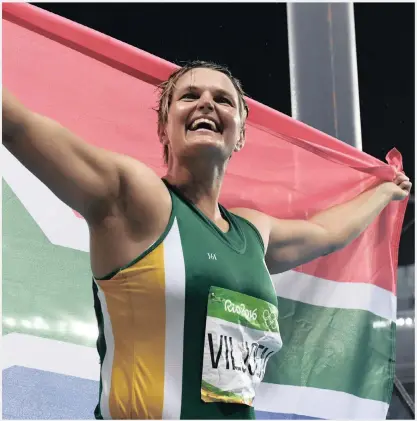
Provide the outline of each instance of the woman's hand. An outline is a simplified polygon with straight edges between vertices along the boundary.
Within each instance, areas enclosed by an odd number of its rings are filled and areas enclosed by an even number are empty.
[[[412,185],[407,176],[403,172],[396,171],[396,175],[395,179],[391,182],[386,182],[381,184],[380,188],[386,193],[390,195],[392,201],[399,201],[403,200],[409,196]]]

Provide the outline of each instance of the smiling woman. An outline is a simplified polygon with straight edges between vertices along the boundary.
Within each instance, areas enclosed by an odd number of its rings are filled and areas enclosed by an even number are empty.
[[[98,54],[87,58],[54,40],[35,32],[26,37],[28,30],[8,20],[5,82],[38,112],[28,109],[4,88],[3,95],[3,143],[18,160],[68,206],[82,214],[89,225],[93,294],[99,333],[97,343],[101,366],[99,401],[95,412],[96,418],[211,419],[254,419],[254,395],[259,409],[270,413],[301,414],[328,419],[352,417],[340,415],[340,407],[352,409],[354,418],[384,418],[394,358],[389,328],[375,332],[373,322],[393,320],[394,258],[402,207],[394,204],[370,232],[332,261],[319,261],[299,271],[277,275],[340,248],[357,238],[391,200],[405,200],[411,183],[400,171],[401,157],[393,151],[389,161],[397,170],[357,151],[351,151],[333,139],[258,106],[258,127],[249,127],[254,139],[247,168],[234,175],[241,181],[239,188],[262,209],[227,209],[219,203],[226,168],[232,156],[245,145],[245,121],[248,113],[240,86],[227,72],[206,64],[189,65],[163,84],[158,132],[168,156],[167,174],[161,179],[146,154],[154,136],[157,130],[149,116],[134,120],[138,102],[148,113],[154,88],[97,60]],[[69,271],[56,262],[56,253],[39,271],[48,272],[59,266],[44,291],[49,291]],[[109,138],[108,150],[100,149],[74,134],[87,138]],[[93,41],[108,54],[113,44],[101,36]],[[119,129],[124,124],[149,129],[125,133]],[[50,118],[57,109],[69,129]],[[304,216],[304,220],[277,219],[283,208],[287,217]],[[33,270],[14,278],[33,281]],[[90,130],[94,122],[98,131],[79,131],[80,120]],[[135,53],[128,49],[128,63],[137,63]],[[110,152],[124,142],[118,150],[137,158]],[[19,4],[17,10],[31,10],[29,5]],[[118,43],[111,52],[120,59]],[[8,224],[12,238],[19,230]],[[36,73],[30,65],[31,61],[38,63]],[[80,114],[97,118],[81,120]],[[268,272],[273,268],[274,284]],[[61,28],[52,20],[53,30]]]
[[[224,89],[216,87],[214,92],[211,92],[212,100],[220,104],[227,105],[238,110],[240,118],[242,135],[244,138],[245,132],[245,122],[249,112],[248,106],[245,99],[245,94],[239,80],[234,77],[226,67],[215,63],[200,61],[192,61],[172,73],[168,79],[159,86],[160,90],[159,106],[157,110],[158,116],[158,133],[164,148],[164,161],[168,166],[169,156],[169,145],[166,141],[166,137],[164,133],[166,125],[168,121],[169,111],[175,95],[183,101],[193,102],[200,98],[204,85],[200,86],[196,86],[195,74],[203,69],[210,70],[223,73],[226,77],[222,82],[226,85]],[[179,84],[180,79],[192,70],[192,74],[190,75]],[[218,129],[222,129],[220,121],[216,123]]]
[[[83,215],[90,227],[94,304],[99,329],[97,345],[101,363],[100,399],[95,412],[96,417],[121,419],[166,418],[253,419],[255,415],[253,404],[256,389],[262,379],[268,359],[280,349],[282,343],[278,327],[273,331],[260,320],[252,320],[250,326],[240,314],[231,319],[226,313],[221,324],[216,318],[217,310],[209,317],[208,304],[217,300],[231,299],[238,305],[244,304],[252,314],[261,314],[265,308],[277,315],[277,298],[264,259],[266,241],[251,222],[231,213],[217,202],[229,157],[244,146],[244,130],[247,108],[240,85],[223,71],[213,69],[214,65],[195,63],[171,80],[172,89],[167,89],[161,100],[159,132],[161,141],[168,152],[168,171],[163,180],[139,161],[94,148],[54,121],[30,111],[5,90],[3,98],[5,126],[23,128],[6,132],[8,149],[60,197]],[[90,212],[92,207],[105,213]],[[71,161],[71,169],[63,163]],[[51,176],[55,171],[62,177]]]

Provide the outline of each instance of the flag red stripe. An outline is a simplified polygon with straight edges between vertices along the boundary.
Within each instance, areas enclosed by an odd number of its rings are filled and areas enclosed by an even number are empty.
[[[96,145],[133,156],[153,168],[159,175],[163,175],[162,150],[156,134],[156,95],[154,83],[166,77],[175,66],[151,55],[91,30],[26,4],[3,4],[3,83],[15,93],[30,107],[57,120],[88,141]],[[394,173],[391,167],[368,155],[254,101],[250,101],[251,113],[247,129],[247,142],[243,151],[234,156],[229,167],[221,200],[227,206],[249,206],[281,218],[307,218],[316,212],[349,200],[381,179],[389,180]],[[344,250],[301,267],[301,271],[321,278],[344,282],[367,282],[395,292],[395,284],[399,235],[406,203],[391,204],[371,227],[354,243]],[[401,166],[401,156],[395,150],[390,158],[392,165]]]

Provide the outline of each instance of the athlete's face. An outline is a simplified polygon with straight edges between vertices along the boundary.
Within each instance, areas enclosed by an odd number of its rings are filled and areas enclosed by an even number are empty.
[[[239,99],[238,94],[231,80],[224,74],[218,71],[202,68],[197,68],[186,73],[177,81],[168,115],[168,119],[162,139],[163,143],[169,145],[169,156],[195,156],[202,153],[211,154],[216,157],[225,160],[229,158],[233,152],[242,148],[244,143],[242,132],[242,121],[239,111]]]

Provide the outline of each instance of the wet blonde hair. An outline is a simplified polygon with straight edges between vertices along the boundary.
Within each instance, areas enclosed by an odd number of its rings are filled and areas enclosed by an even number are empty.
[[[249,113],[249,109],[245,99],[245,95],[240,81],[233,76],[228,68],[224,66],[215,63],[203,61],[192,61],[187,63],[177,70],[173,72],[167,80],[158,86],[159,92],[159,97],[158,106],[156,110],[158,117],[158,136],[162,142],[162,134],[168,119],[168,114],[176,84],[179,78],[191,70],[198,68],[205,68],[221,72],[227,76],[233,84],[238,94],[239,102],[239,111],[242,122],[242,136],[245,136],[245,122]],[[163,152],[164,163],[168,165],[169,152],[168,145],[164,145]]]

